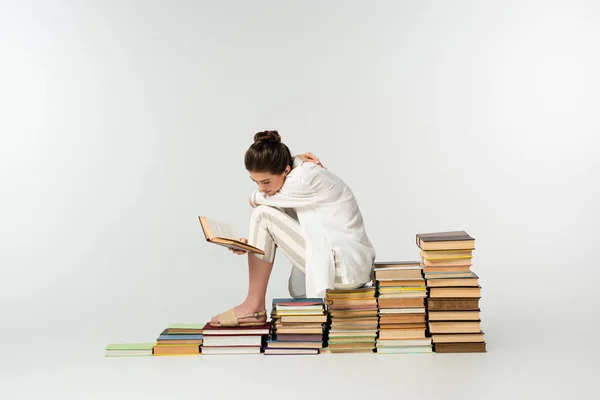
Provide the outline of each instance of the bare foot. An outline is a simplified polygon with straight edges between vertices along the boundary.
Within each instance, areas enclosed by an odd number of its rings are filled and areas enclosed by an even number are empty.
[[[260,312],[265,311],[264,304],[261,308],[254,305],[250,305],[245,303],[243,303],[234,308],[235,312],[237,316],[243,315],[247,315],[251,314],[255,312]],[[257,318],[252,316],[245,318],[239,319],[239,323],[250,322],[265,322],[267,317],[266,315],[261,315]],[[213,326],[219,323],[219,319],[217,314],[217,316],[212,317],[210,322]]]

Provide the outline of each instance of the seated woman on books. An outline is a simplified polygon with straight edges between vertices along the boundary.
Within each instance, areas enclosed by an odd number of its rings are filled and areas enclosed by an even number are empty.
[[[263,250],[265,254],[248,253],[249,285],[247,297],[243,303],[211,319],[211,326],[249,326],[262,324],[266,321],[265,298],[276,250],[281,249],[293,265],[288,287],[293,298],[324,297],[327,289],[352,289],[360,287],[371,281],[375,251],[366,233],[361,213],[352,191],[340,178],[322,166],[316,157],[309,153],[294,158],[276,130],[256,133],[253,143],[245,154],[245,166],[252,180],[257,183],[258,188],[250,197],[250,204],[254,209],[251,216],[249,238],[239,239]],[[235,250],[236,255],[246,252]]]

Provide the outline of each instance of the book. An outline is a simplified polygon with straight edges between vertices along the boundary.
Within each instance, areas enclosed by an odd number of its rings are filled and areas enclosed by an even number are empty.
[[[290,348],[266,348],[264,351],[264,355],[315,355],[319,354],[320,349],[312,349]]]
[[[420,253],[421,257],[428,260],[443,260],[454,259],[473,258],[473,250],[439,250],[429,251],[421,250]]]
[[[163,344],[157,343],[154,347],[154,356],[164,356],[187,355],[200,355],[200,346],[196,344],[179,344],[181,345],[173,344]]]
[[[462,311],[460,310],[468,311],[470,310],[475,311],[479,310],[479,298],[427,298],[427,306],[429,311]]]
[[[481,286],[475,287],[430,287],[429,291],[430,295],[430,298],[446,298],[450,297],[461,298],[479,298],[481,294]]]
[[[478,333],[463,334],[459,333],[451,334],[446,333],[438,334],[432,334],[432,341],[435,343],[446,343],[477,342],[484,342],[484,332],[482,331]]]
[[[464,231],[450,231],[446,232],[441,232],[417,234],[416,237],[416,243],[419,248],[426,251],[431,250],[472,250],[476,247],[474,245],[475,239],[469,235]]]
[[[478,276],[474,274],[470,277],[460,277],[438,278],[427,278],[427,286],[431,288],[432,287],[478,287],[479,283]]]
[[[390,269],[375,270],[375,276],[377,280],[399,280],[422,279],[421,269],[402,270]]]
[[[429,260],[422,257],[422,261],[424,268],[429,267],[456,267],[467,266],[472,267],[472,258],[459,258],[451,259],[433,260]]]
[[[143,356],[152,356],[154,344],[152,343],[117,343],[115,344],[110,344],[105,348],[106,352],[105,357],[120,357]]]
[[[235,233],[235,229],[230,225],[207,218],[204,216],[198,216],[205,238],[209,242],[236,250],[240,250],[258,254],[265,255],[264,251],[256,247],[240,241]]]
[[[429,321],[475,321],[480,320],[480,311],[476,310],[470,311],[433,311],[429,310],[428,317],[429,315]]]
[[[203,328],[203,335],[205,339],[207,336],[216,335],[265,335],[269,334],[271,323],[268,321],[263,325],[247,327],[214,327],[207,323]]]
[[[382,354],[399,354],[428,353],[432,353],[432,345],[425,345],[423,346],[399,346],[395,347],[387,346],[377,346],[377,353]]]
[[[202,354],[207,355],[219,355],[234,354],[238,355],[245,354],[261,354],[261,346],[247,346],[243,347],[223,346],[216,346],[214,347],[202,347]]]
[[[455,343],[434,343],[434,351],[438,353],[463,353],[482,352],[486,352],[486,342],[479,342],[471,343],[473,342]]]
[[[388,262],[374,262],[374,268],[377,269],[395,268],[396,269],[420,269],[420,261],[392,261]]]
[[[431,321],[427,324],[429,325],[429,330],[431,334],[448,333],[477,333],[481,332],[480,325],[480,321],[443,321],[437,322]]]

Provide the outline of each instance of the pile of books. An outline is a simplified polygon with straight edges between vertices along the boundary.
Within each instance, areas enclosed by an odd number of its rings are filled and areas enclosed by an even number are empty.
[[[201,348],[203,341],[203,330],[201,324],[188,324],[176,323],[171,325],[161,333],[157,339],[153,349],[153,354],[156,356],[193,355],[199,355],[201,352]]]
[[[330,320],[328,335],[328,346],[324,351],[328,353],[348,353],[367,352],[372,353],[375,346],[378,322],[377,313],[377,303],[374,286],[350,290],[327,290],[326,295]]]
[[[426,321],[425,306],[426,288],[422,273],[422,268],[419,261],[402,261],[400,262],[375,262],[375,277],[378,296],[379,322],[378,338],[376,344],[377,352],[386,354],[399,353],[432,353],[431,338],[426,338]]]
[[[114,344],[110,344],[105,348],[106,352],[105,357],[124,357],[147,356],[153,356],[153,351],[154,343],[116,343]]]
[[[429,292],[427,301],[428,323],[433,342],[434,352],[445,353],[468,352],[486,352],[486,346],[480,324],[480,314],[479,303],[481,292],[478,277],[471,269],[475,239],[463,231],[416,234],[416,241],[420,251],[424,274]]]
[[[209,322],[203,327],[204,341],[202,348],[202,354],[208,355],[245,354],[261,354],[267,334],[269,334],[270,322],[268,321],[261,325],[245,327],[212,327]]]
[[[271,333],[264,352],[265,355],[286,355],[311,354],[318,355],[323,346],[323,337],[325,324],[327,320],[324,301],[320,298],[296,299],[283,299],[279,298],[272,301],[271,322]]]

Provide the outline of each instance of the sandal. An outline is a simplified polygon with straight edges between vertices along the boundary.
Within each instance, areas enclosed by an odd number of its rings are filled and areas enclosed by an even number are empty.
[[[215,324],[211,323],[210,325],[214,327],[242,327],[261,326],[266,323],[266,314],[266,310],[245,315],[237,316],[233,307],[227,311],[220,314],[218,316],[219,321]],[[240,322],[240,319],[244,319],[254,317],[257,321]],[[265,320],[258,320],[263,315],[265,316]]]

